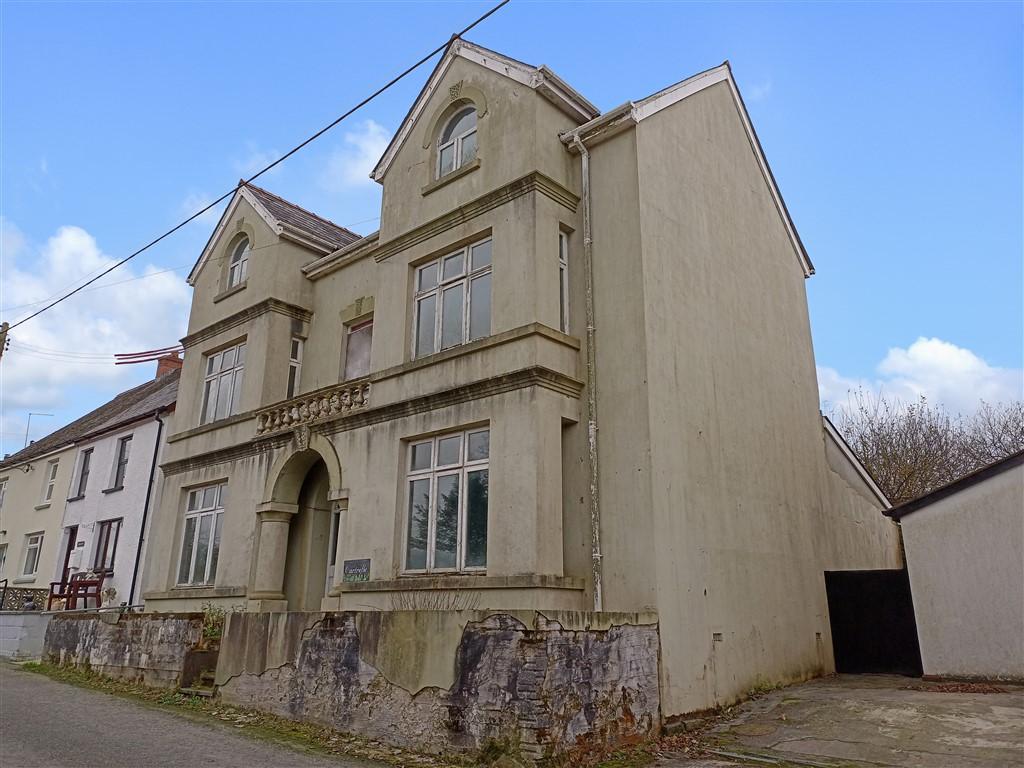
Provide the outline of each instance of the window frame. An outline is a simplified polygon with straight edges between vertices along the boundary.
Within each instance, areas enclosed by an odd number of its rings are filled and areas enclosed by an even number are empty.
[[[351,348],[352,335],[369,329],[369,351],[372,355],[373,328],[374,322],[373,316],[354,323],[346,324],[345,349],[345,360],[342,371],[342,381],[348,381],[358,379],[369,375],[370,367],[370,357],[368,356],[366,362],[366,370],[362,372],[350,372],[350,364],[352,360]]]
[[[449,119],[445,121],[437,136],[436,148],[435,178],[440,179],[456,171],[464,165],[471,163],[476,159],[479,148],[478,125],[477,109],[475,105],[470,104],[456,111]],[[475,118],[471,128],[458,135],[452,137],[446,142],[442,143],[442,138],[447,129],[467,113],[472,113]],[[477,135],[476,146],[473,152],[473,157],[464,162],[462,158],[462,143],[471,135]],[[450,170],[442,172],[442,155],[444,150],[449,147],[453,147],[453,164]]]
[[[229,259],[226,286],[226,290],[246,283],[247,278],[249,255],[251,251],[251,242],[248,235],[243,235],[232,248]]]
[[[203,354],[203,376],[200,418],[200,425],[211,424],[220,421],[238,413],[241,389],[244,383],[245,359],[247,340],[241,340],[231,345]],[[231,381],[227,394],[228,401],[227,412],[220,416],[216,415],[219,409],[220,379],[230,377]],[[232,363],[230,369],[222,369],[222,362],[211,372],[211,359],[222,359],[227,352],[232,352]],[[211,391],[215,392],[213,400],[213,413],[209,415]],[[211,388],[212,382],[217,384]]]
[[[91,447],[81,451],[80,453],[76,489],[73,499],[80,499],[84,497],[86,493],[88,481],[91,469],[91,459],[95,449]]]
[[[0,577],[5,572],[6,566],[8,547],[8,542],[0,543]]]
[[[493,295],[493,253],[494,241],[492,235],[488,235],[416,266],[413,271],[413,323],[411,343],[412,359],[420,359],[492,335]],[[462,299],[462,320],[460,341],[444,347],[443,332],[444,302],[445,293],[460,287]],[[472,338],[472,282],[487,276],[491,277],[488,302],[488,325],[486,333]],[[432,350],[420,352],[418,345],[420,326],[420,303],[434,297],[433,339]],[[473,270],[472,263],[473,249],[489,244],[491,253],[487,263]],[[459,256],[463,259],[462,272],[448,278],[444,278],[444,265],[446,261]],[[434,266],[437,271],[437,280],[431,288],[420,289],[422,273]]]
[[[296,396],[300,392],[301,374],[304,348],[304,339],[297,336],[292,336],[290,341],[289,350],[289,356],[288,375],[286,389],[286,399],[290,399]]]
[[[9,478],[8,477],[0,478],[0,510],[2,510],[4,503],[6,495],[6,491]]]
[[[42,547],[44,540],[45,532],[38,532],[25,535],[25,555],[23,561],[21,576],[23,578],[34,577],[38,575],[39,564],[41,559]],[[34,567],[32,571],[28,570],[29,557],[34,549]]]
[[[48,504],[52,502],[59,466],[59,459],[54,459],[47,462],[47,473],[44,477],[44,481],[42,499],[42,504]]]
[[[182,520],[182,530],[177,561],[177,571],[175,575],[175,585],[183,588],[210,586],[215,584],[220,551],[224,512],[227,493],[227,481],[223,481],[187,489],[185,496],[185,513]],[[206,561],[202,581],[194,580],[195,569],[202,527],[203,518],[211,518],[206,554]],[[189,528],[188,523],[192,518],[196,521],[193,527],[191,546],[188,551],[189,561],[187,572],[188,581],[181,581],[183,560],[186,553],[185,544]],[[213,490],[214,502],[212,506],[202,506],[202,500],[207,490]],[[190,509],[193,497],[198,499],[196,509]]]
[[[468,474],[485,470],[490,480],[490,424],[462,430],[442,433],[426,438],[408,441],[405,445],[406,461],[404,504],[402,517],[403,525],[402,564],[401,575],[411,575],[475,573],[487,573],[486,548],[483,566],[466,566],[466,560],[468,513]],[[453,476],[459,477],[459,499],[457,513],[457,530],[455,566],[448,568],[436,568],[437,483],[439,479]],[[429,500],[425,568],[410,568],[408,562],[409,558],[410,506],[413,482],[421,480],[429,480]],[[455,463],[438,464],[438,445],[441,440],[460,436],[459,460]],[[488,456],[482,459],[468,460],[470,435],[488,433]],[[413,470],[414,448],[427,444],[431,445],[430,467],[419,470]],[[490,505],[488,496],[486,515],[488,535],[490,530]]]
[[[570,310],[569,297],[569,234],[561,229],[558,234],[558,256],[559,278],[560,308],[560,331],[569,334],[569,314]]]
[[[131,447],[133,435],[129,434],[118,439],[113,470],[113,481],[110,490],[118,490],[123,488],[128,464],[130,459]]]
[[[98,521],[92,561],[93,565],[92,570],[97,573],[103,573],[107,575],[113,575],[120,530],[123,526],[123,518]],[[113,531],[113,548],[110,547],[110,536]],[[109,568],[105,564],[108,560],[107,555],[109,549]]]

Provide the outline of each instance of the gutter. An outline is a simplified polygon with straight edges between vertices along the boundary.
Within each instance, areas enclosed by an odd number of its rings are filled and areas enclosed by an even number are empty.
[[[141,557],[146,535],[146,528],[148,520],[148,515],[155,484],[157,464],[163,430],[165,423],[161,418],[159,410],[152,414],[158,423],[158,429],[155,441],[150,473],[140,530],[128,602],[130,606],[134,605],[134,600],[141,562]]]
[[[586,374],[588,425],[587,435],[590,466],[590,502],[592,565],[592,574],[594,586],[593,608],[596,613],[603,610],[601,527],[599,487],[599,467],[596,362],[596,334],[594,305],[590,176],[590,154],[577,132],[571,135],[572,145],[580,152],[582,163],[582,193],[584,248],[584,269],[586,281],[585,301],[586,311]]]

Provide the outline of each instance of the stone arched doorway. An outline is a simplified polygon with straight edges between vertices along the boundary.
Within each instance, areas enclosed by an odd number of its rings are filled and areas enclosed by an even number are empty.
[[[269,474],[263,502],[258,507],[258,527],[249,594],[249,610],[275,610],[320,611],[322,600],[329,590],[336,553],[341,510],[345,505],[346,494],[341,488],[341,469],[332,445],[323,437],[306,434],[298,450],[280,457]]]

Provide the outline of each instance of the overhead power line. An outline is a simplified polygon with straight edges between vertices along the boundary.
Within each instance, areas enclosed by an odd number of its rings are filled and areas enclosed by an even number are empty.
[[[434,49],[327,125],[248,178],[240,182],[222,195],[181,222],[113,265],[52,302],[10,326],[10,331],[27,322],[66,300],[88,286],[152,247],[231,196],[241,187],[253,181],[314,141],[403,79],[439,53],[447,49],[454,41],[467,33],[506,5],[511,0],[502,0],[500,2],[463,29],[455,33],[444,43]]]

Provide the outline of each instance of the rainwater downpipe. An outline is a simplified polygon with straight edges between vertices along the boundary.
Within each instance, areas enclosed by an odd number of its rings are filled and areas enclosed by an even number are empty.
[[[141,563],[141,559],[146,531],[146,527],[151,500],[155,484],[157,464],[164,422],[160,417],[159,412],[153,414],[158,424],[158,429],[155,442],[148,487],[144,506],[138,543],[128,602],[128,606],[134,606],[135,591]]]
[[[596,344],[593,276],[590,174],[590,155],[577,132],[573,137],[573,144],[580,152],[582,165],[583,243],[585,283],[586,332],[586,376],[588,423],[587,430],[590,471],[590,505],[593,591],[593,608],[596,613],[603,610],[601,532],[599,484],[596,360]]]

